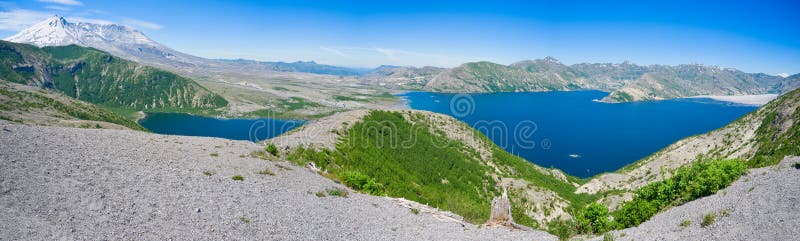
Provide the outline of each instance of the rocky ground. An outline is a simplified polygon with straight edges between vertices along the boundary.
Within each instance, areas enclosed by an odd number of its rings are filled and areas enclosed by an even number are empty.
[[[397,199],[358,194],[350,190],[347,198],[325,194],[328,189],[345,187],[304,168],[280,161],[270,161],[249,157],[249,153],[263,147],[254,143],[211,138],[166,136],[133,131],[26,126],[0,121],[0,213],[0,238],[12,240],[110,239],[238,239],[329,240],[554,240],[554,236],[541,231],[523,231],[500,228],[492,229],[465,223],[429,208],[421,208],[417,215],[408,208],[420,205]],[[234,175],[242,175],[243,181],[231,180]],[[275,175],[262,174],[266,168]]]
[[[362,195],[306,169],[283,161],[271,161],[251,156],[251,152],[263,149],[261,144],[212,138],[160,135],[128,130],[88,129],[20,125],[0,120],[0,213],[0,237],[11,240],[114,239],[202,239],[361,240],[556,240],[554,236],[542,231],[482,227],[464,222],[456,215],[402,199]],[[612,232],[616,240],[792,240],[799,236],[800,214],[797,210],[800,197],[800,170],[793,165],[800,162],[800,157],[788,157],[776,166],[754,169],[727,188],[713,195],[668,210],[637,227]],[[331,133],[327,128],[341,125],[338,120],[327,124],[320,122],[319,131]],[[328,190],[347,190],[347,197],[330,195]],[[703,225],[704,215],[716,215],[714,222]],[[242,175],[243,181],[232,180],[235,175]],[[347,113],[341,113],[344,119],[352,118]]]
[[[714,195],[693,201],[656,215],[651,219],[636,227],[612,232],[617,240],[797,240],[800,235],[800,191],[800,170],[792,165],[800,162],[800,157],[787,157],[779,165],[751,170],[737,181]],[[713,222],[704,227],[703,218],[710,213],[716,217]],[[599,236],[596,240],[603,240]]]

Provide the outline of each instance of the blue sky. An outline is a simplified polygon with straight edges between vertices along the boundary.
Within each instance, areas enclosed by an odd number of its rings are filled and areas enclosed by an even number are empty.
[[[184,1],[180,0],[164,1],[149,0],[131,1],[54,0],[0,2],[0,37],[10,36],[20,29],[57,13],[73,21],[111,22],[128,25],[144,32],[153,39],[180,51],[208,58],[241,58],[274,61],[314,60],[321,63],[358,67],[373,67],[381,64],[452,67],[464,62],[484,60],[507,64],[522,60],[553,56],[568,64],[584,62],[621,62],[626,60],[639,64],[671,64],[696,63],[736,68],[749,72],[762,72],[772,74],[800,72],[800,9],[800,4],[789,1],[741,1],[737,2],[665,1],[526,1],[522,2],[506,1],[440,1],[432,4],[427,1],[406,1],[395,3],[376,1]]]

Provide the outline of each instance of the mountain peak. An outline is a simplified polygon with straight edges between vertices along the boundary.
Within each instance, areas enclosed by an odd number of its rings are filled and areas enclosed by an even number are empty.
[[[58,15],[54,15],[42,22],[46,22],[49,26],[54,27],[67,25],[68,23],[66,19]]]
[[[122,25],[85,22],[70,22],[58,15],[54,15],[5,39],[6,41],[31,44],[41,47],[46,46],[62,46],[74,44],[86,47],[91,47],[102,50],[121,57],[136,61],[143,59],[167,59],[164,61],[177,61],[175,56],[180,55],[185,59],[189,58],[150,39],[143,33]]]
[[[561,64],[561,62],[557,59],[554,57],[550,56],[546,56],[544,59],[544,61],[550,62],[552,63]]]

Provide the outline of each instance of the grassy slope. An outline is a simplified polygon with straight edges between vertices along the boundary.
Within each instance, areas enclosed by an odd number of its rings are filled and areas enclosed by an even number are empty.
[[[209,91],[191,80],[166,71],[139,65],[133,62],[121,59],[95,49],[80,47],[76,45],[40,48],[30,45],[0,41],[0,73],[4,80],[25,84],[34,84],[54,89],[74,98],[105,106],[138,110],[175,111],[186,112],[208,110],[226,106],[227,102],[224,98]]]
[[[755,141],[758,148],[753,157],[748,160],[748,164],[753,167],[759,167],[777,164],[784,156],[791,155],[796,156],[800,155],[800,107],[800,89],[796,89],[767,104],[754,114],[765,116],[757,130]]]
[[[135,130],[139,130],[144,131],[145,129],[133,121],[129,119],[94,105],[86,102],[75,100],[65,96],[60,96],[56,93],[52,93],[46,90],[30,91],[23,88],[15,88],[11,82],[0,83],[0,119],[4,119],[16,122],[23,122],[30,121],[11,117],[14,116],[24,116],[24,114],[36,113],[58,119],[75,119],[104,122],[116,124]],[[41,117],[37,117],[37,120],[30,120],[33,121],[41,121]]]
[[[494,187],[495,179],[483,174],[492,171],[473,156],[463,152],[464,146],[433,133],[426,128],[416,128],[406,121],[401,113],[395,112],[373,111],[361,121],[353,125],[341,139],[335,150],[329,150],[319,153],[314,150],[299,148],[288,158],[301,163],[311,161],[340,178],[346,172],[358,172],[371,178],[383,186],[383,191],[390,196],[402,197],[458,213],[468,220],[475,222],[485,221],[488,217],[491,198],[499,193]],[[417,139],[412,147],[402,147],[403,143],[408,143],[412,138]]]
[[[502,188],[497,185],[501,178],[510,178],[528,181],[532,185],[526,188],[539,188],[552,191],[561,197],[578,206],[596,199],[596,195],[574,194],[575,186],[543,171],[544,169],[516,156],[511,155],[495,145],[479,132],[475,130],[475,136],[490,144],[493,160],[482,160],[480,155],[473,149],[458,141],[453,141],[434,125],[419,125],[411,123],[428,123],[426,115],[386,111],[372,111],[367,117],[351,126],[340,138],[335,150],[326,150],[318,151],[314,149],[297,148],[287,158],[299,164],[313,162],[336,178],[350,184],[346,173],[357,172],[381,186],[381,192],[394,197],[402,197],[459,214],[469,221],[479,223],[486,221],[490,212],[491,200],[502,192]],[[525,225],[536,226],[540,220],[533,220],[525,214],[531,203],[520,196],[512,196],[516,220]],[[357,189],[363,188],[359,185],[350,185]],[[573,177],[568,177],[569,180],[578,181]],[[407,142],[414,145],[404,146]]]

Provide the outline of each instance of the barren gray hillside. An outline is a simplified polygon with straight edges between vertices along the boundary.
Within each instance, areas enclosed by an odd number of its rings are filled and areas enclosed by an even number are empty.
[[[269,161],[248,156],[252,152],[263,148],[255,143],[209,138],[166,136],[133,131],[26,126],[0,121],[0,206],[0,237],[11,240],[112,239],[143,239],[147,240],[188,239],[348,240],[549,240],[556,238],[542,231],[526,231],[483,228],[460,221],[457,216],[398,199],[365,195],[349,191],[347,197],[335,196],[337,191],[347,188],[308,170],[283,161]],[[234,175],[242,175],[243,181],[232,180]]]

